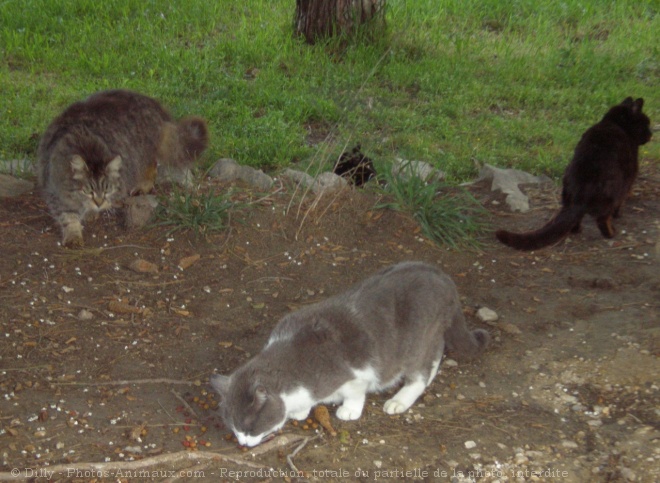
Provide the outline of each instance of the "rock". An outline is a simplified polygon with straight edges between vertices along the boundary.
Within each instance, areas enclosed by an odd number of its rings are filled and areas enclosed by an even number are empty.
[[[239,165],[236,161],[230,158],[222,158],[216,162],[214,166],[209,170],[208,175],[217,179],[223,182],[232,182],[237,180],[241,180],[253,188],[260,191],[267,191],[273,186],[273,179],[262,171],[248,166]]]
[[[491,322],[497,321],[499,318],[498,314],[493,310],[486,307],[481,307],[477,312],[477,316],[481,321],[486,323]]]
[[[191,169],[171,166],[159,165],[157,175],[157,184],[164,183],[171,183],[176,184],[185,188],[191,188],[193,185],[193,180],[194,178]]]
[[[458,365],[457,361],[456,361],[452,359],[448,358],[444,360],[443,365],[447,367],[455,367]]]
[[[312,188],[317,194],[324,191],[334,191],[342,188],[348,186],[348,181],[344,178],[331,172],[325,172],[318,175]]]
[[[325,172],[320,174],[315,178],[304,172],[299,171],[287,168],[280,174],[284,178],[289,179],[297,183],[306,188],[310,188],[314,193],[318,194],[329,191],[334,191],[348,186],[348,181],[345,179],[331,172]]]
[[[208,175],[217,179],[224,182],[228,182],[236,180],[238,178],[238,174],[239,164],[234,160],[230,158],[221,158],[215,163],[213,167],[209,170]]]
[[[125,224],[127,229],[132,229],[144,227],[148,222],[158,205],[157,198],[153,195],[140,195],[129,197],[124,201],[125,213]]]
[[[287,168],[281,173],[281,177],[295,182],[305,187],[310,187],[314,182],[314,178],[308,174],[304,172]]]
[[[5,197],[15,197],[34,189],[34,183],[8,175],[0,174],[0,198]]]
[[[391,172],[393,176],[402,178],[403,180],[408,179],[411,175],[419,178],[426,182],[437,181],[443,180],[446,176],[446,174],[427,163],[422,161],[410,161],[397,158],[392,165]]]
[[[465,441],[464,445],[466,449],[472,449],[476,447],[477,445],[474,441],[470,440],[466,441]]]
[[[507,195],[506,202],[511,211],[517,211],[524,212],[529,211],[529,202],[527,197],[520,190],[518,185],[523,184],[539,184],[551,181],[550,179],[544,176],[535,176],[520,170],[512,169],[502,169],[486,164],[481,170],[476,182],[492,180],[491,189],[494,191],[500,190]]]
[[[86,309],[82,309],[79,313],[78,315],[78,319],[81,320],[86,321],[91,320],[95,317],[94,316],[92,312]]]

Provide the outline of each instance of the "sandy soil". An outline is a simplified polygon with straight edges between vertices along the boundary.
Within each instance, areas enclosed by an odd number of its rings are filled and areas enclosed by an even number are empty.
[[[111,215],[86,227],[86,249],[71,252],[58,246],[59,235],[36,193],[1,201],[0,324],[0,479],[135,481],[271,481],[305,479],[320,481],[660,481],[660,415],[659,411],[660,347],[660,172],[646,166],[622,218],[615,223],[620,232],[614,240],[604,240],[590,219],[581,232],[558,246],[533,253],[517,253],[487,238],[481,252],[440,249],[423,238],[410,218],[395,212],[373,209],[377,196],[360,191],[300,200],[285,189],[233,213],[229,231],[203,238],[184,232],[167,237],[162,227],[125,232]],[[217,416],[207,377],[215,371],[227,374],[261,349],[277,319],[294,309],[336,293],[387,264],[414,259],[436,263],[455,279],[471,326],[489,329],[494,342],[482,358],[467,364],[447,360],[429,390],[408,413],[392,418],[381,411],[387,395],[372,395],[360,421],[332,421],[338,434],[332,437],[315,423],[288,425],[273,441],[249,450],[237,447]],[[522,230],[538,226],[556,209],[557,187],[529,192],[533,210],[525,214],[506,214],[499,196],[474,186],[474,194],[485,204],[492,226]],[[486,323],[475,316],[482,306],[497,312],[498,320]],[[154,264],[135,267],[137,259]]]

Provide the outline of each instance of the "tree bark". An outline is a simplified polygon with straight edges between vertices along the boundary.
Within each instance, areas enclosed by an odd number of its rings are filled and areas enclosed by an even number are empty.
[[[350,35],[356,33],[360,27],[368,25],[380,28],[384,27],[385,20],[384,16],[386,0],[296,0],[296,33],[304,37],[308,43],[312,44],[319,40],[339,35]]]

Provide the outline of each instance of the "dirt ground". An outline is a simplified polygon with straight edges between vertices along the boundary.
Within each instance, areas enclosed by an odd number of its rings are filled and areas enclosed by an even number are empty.
[[[0,480],[19,478],[40,481],[282,481],[567,481],[660,481],[660,271],[660,170],[646,164],[622,218],[615,222],[619,232],[614,240],[602,239],[592,219],[585,222],[583,231],[557,246],[532,253],[519,253],[500,245],[489,234],[481,252],[438,248],[423,238],[413,221],[398,212],[374,209],[375,194],[356,190],[318,199],[293,197],[290,189],[278,190],[233,213],[229,231],[204,237],[182,232],[167,236],[163,227],[125,232],[113,217],[104,217],[86,227],[86,248],[68,251],[58,246],[59,235],[41,200],[34,192],[0,203]],[[494,341],[484,356],[468,364],[446,360],[438,377],[414,407],[402,416],[388,416],[381,410],[387,394],[371,395],[360,421],[339,422],[330,406],[336,437],[310,423],[286,426],[277,438],[249,450],[237,447],[217,416],[208,378],[215,371],[227,374],[260,350],[278,319],[290,311],[334,294],[387,264],[414,259],[437,263],[456,281],[470,325],[488,329]],[[533,209],[525,214],[507,214],[500,195],[475,186],[471,190],[485,204],[491,226],[522,230],[539,226],[557,207],[558,187],[528,191]],[[475,315],[482,306],[495,311],[500,319],[486,323]]]

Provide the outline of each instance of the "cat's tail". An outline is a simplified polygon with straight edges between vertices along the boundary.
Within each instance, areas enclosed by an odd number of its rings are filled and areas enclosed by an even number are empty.
[[[519,250],[536,250],[551,245],[555,244],[562,240],[573,230],[579,227],[580,223],[586,212],[586,207],[573,205],[562,207],[558,214],[541,228],[531,232],[519,234],[503,230],[498,230],[495,234],[499,241],[506,245]]]
[[[454,318],[453,322],[449,329],[445,332],[445,341],[447,349],[452,352],[454,356],[460,359],[471,359],[480,355],[490,343],[490,334],[485,330],[481,329],[477,329],[470,331],[467,327],[464,316],[462,312],[458,312]]]
[[[177,129],[179,141],[183,149],[190,161],[195,161],[205,151],[208,146],[209,138],[208,128],[205,119],[195,116],[181,118],[177,124]]]

